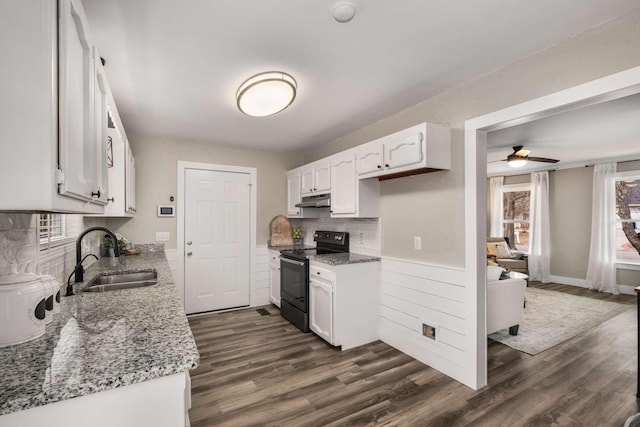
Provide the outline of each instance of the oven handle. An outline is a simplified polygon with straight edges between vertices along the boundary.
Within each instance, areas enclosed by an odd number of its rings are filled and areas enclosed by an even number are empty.
[[[281,261],[292,264],[300,266],[305,266],[305,263],[303,262],[298,261],[289,259],[281,256],[280,259]]]

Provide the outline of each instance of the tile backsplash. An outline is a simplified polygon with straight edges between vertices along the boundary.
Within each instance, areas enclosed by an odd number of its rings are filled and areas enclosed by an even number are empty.
[[[50,249],[40,248],[37,230],[37,224],[38,214],[8,213],[0,212],[0,275],[9,274],[11,263],[16,263],[19,272],[36,272],[38,265],[43,274],[50,274],[56,277],[60,284],[64,282],[75,266],[75,240]],[[104,218],[84,217],[76,215],[69,215],[67,226],[72,235],[77,235],[80,231],[93,226],[104,226],[106,222]],[[91,233],[83,241],[83,254],[92,253],[99,254],[100,233]],[[86,265],[90,264],[88,259]]]
[[[330,218],[318,218],[316,219],[291,219],[292,224],[297,227],[302,227],[304,234],[304,243],[307,245],[315,245],[313,238],[315,230],[340,231],[344,231],[349,232],[350,244],[350,251],[356,253],[374,256],[381,256],[382,238],[381,220],[378,218],[346,218],[342,219]]]
[[[37,257],[37,240],[36,215],[30,214],[4,213],[0,213],[0,275],[10,273],[10,264],[14,263],[18,266],[18,271],[22,272],[29,267],[35,268],[34,264]]]

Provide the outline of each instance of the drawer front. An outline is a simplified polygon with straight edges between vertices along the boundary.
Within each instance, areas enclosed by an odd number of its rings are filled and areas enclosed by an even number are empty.
[[[319,267],[316,265],[310,265],[309,272],[310,278],[319,278],[331,282],[335,282],[335,272],[331,270],[325,268]]]

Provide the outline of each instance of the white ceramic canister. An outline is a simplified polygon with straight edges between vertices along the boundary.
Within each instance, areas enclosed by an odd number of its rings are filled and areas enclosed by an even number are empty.
[[[45,291],[41,278],[37,275],[29,273],[17,273],[14,265],[11,274],[0,276],[0,326],[0,347],[18,344],[34,339],[43,335],[45,331],[46,304]]]
[[[54,282],[57,283],[54,277],[49,275],[40,276],[41,280],[44,285],[46,298],[46,316],[45,320],[47,325],[53,321],[54,310],[55,304],[55,295],[57,290],[55,288]]]

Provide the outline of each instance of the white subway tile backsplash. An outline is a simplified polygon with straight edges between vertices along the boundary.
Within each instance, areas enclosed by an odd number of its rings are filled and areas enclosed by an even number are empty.
[[[314,219],[291,220],[294,226],[303,228],[305,243],[307,245],[314,245],[313,238],[315,230],[340,231],[345,231],[350,233],[350,251],[356,253],[374,256],[381,256],[382,238],[381,220],[378,218],[351,218],[347,219],[320,218]],[[362,232],[362,239],[359,237]]]

